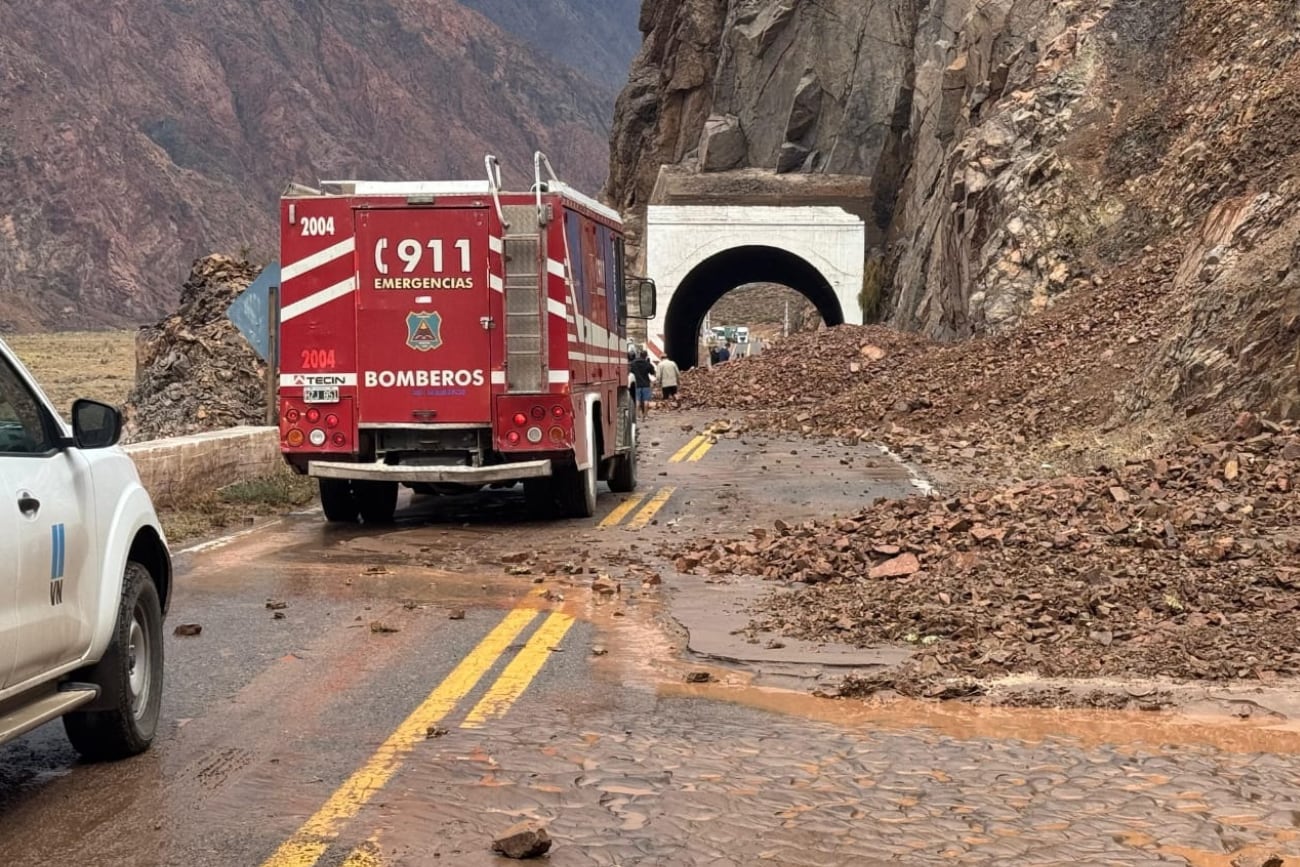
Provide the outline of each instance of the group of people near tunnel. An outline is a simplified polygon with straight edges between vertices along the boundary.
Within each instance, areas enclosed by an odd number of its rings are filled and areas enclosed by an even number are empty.
[[[680,370],[677,364],[670,358],[665,357],[656,364],[651,360],[646,349],[629,344],[628,354],[631,384],[634,390],[639,417],[648,414],[653,397],[653,388],[657,382],[664,402],[676,402],[680,380]]]

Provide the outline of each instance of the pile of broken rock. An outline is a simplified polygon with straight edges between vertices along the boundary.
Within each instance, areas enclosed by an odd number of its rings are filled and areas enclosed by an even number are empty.
[[[911,644],[917,652],[901,670],[871,682],[867,691],[886,686],[911,694],[925,694],[924,685],[964,678],[1030,673],[1046,677],[1160,677],[1264,681],[1300,673],[1300,504],[1293,487],[1300,479],[1300,437],[1295,426],[1244,415],[1226,440],[1179,447],[1160,456],[1078,475],[976,489],[956,497],[881,501],[853,517],[753,530],[751,539],[696,543],[674,552],[678,572],[702,575],[750,575],[787,584],[759,603],[751,629],[820,641]]]
[[[266,405],[265,366],[226,316],[229,306],[257,276],[259,268],[249,263],[216,254],[197,260],[182,290],[179,311],[154,325],[142,328],[137,338],[137,383],[127,400],[126,438],[135,441],[182,435],[242,425],[265,423]]]

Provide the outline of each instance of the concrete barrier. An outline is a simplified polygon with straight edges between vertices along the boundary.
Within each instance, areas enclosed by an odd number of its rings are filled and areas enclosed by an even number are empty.
[[[130,444],[124,448],[132,458],[145,487],[158,506],[175,503],[239,482],[270,474],[282,466],[277,428],[246,426],[192,435]]]

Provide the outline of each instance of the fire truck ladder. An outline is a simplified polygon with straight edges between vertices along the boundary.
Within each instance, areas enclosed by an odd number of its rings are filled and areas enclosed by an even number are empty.
[[[547,387],[545,317],[545,287],[540,254],[541,230],[537,208],[530,206],[503,206],[504,223],[508,226],[504,239],[506,328],[505,333],[507,386],[510,391],[533,393],[545,391]]]

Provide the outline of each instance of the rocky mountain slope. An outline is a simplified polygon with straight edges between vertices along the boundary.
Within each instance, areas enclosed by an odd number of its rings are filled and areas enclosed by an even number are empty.
[[[825,641],[900,642],[916,652],[905,666],[847,685],[847,691],[963,698],[1010,688],[1001,676],[1168,678],[1263,684],[1300,675],[1300,659],[1284,649],[1300,599],[1297,476],[1300,466],[1300,90],[1300,5],[1262,0],[939,0],[891,3],[685,2],[661,2],[628,91],[614,153],[649,147],[653,155],[612,178],[611,192],[628,208],[642,204],[655,158],[713,171],[745,164],[792,171],[859,171],[873,178],[874,260],[883,275],[882,325],[848,326],[789,339],[760,356],[684,375],[682,402],[726,412],[725,437],[769,430],[884,444],[938,485],[935,495],[874,503],[855,515],[755,529],[745,539],[701,539],[672,552],[678,571],[725,581],[744,574],[781,582],[758,606],[753,631]],[[865,43],[899,60],[897,92],[880,92],[865,74],[831,75]],[[1166,679],[1142,691],[1041,695],[1048,702],[1157,707]],[[861,116],[875,118],[860,138],[871,146],[847,159],[840,139]],[[672,63],[675,39],[687,39],[704,77],[692,78]],[[763,69],[747,89],[730,84],[747,62]],[[827,39],[832,19],[861,25]]]
[[[478,177],[485,151],[501,155],[508,181],[526,183],[533,149],[545,148],[562,174],[591,189],[605,176],[611,67],[636,37],[627,5],[594,0],[477,2],[487,16],[452,0],[376,0],[364,3],[304,3],[291,0],[175,0],[143,6],[123,0],[52,0],[0,6],[0,328],[95,327],[150,319],[170,304],[192,260],[216,248],[270,259],[275,249],[275,198],[286,182],[341,176],[410,177]],[[583,54],[559,45],[560,59],[507,33],[523,25],[542,37],[551,14],[582,17],[604,42],[587,71],[565,65],[583,63]]]
[[[497,0],[459,0],[463,5],[479,12],[505,30],[545,54],[581,71],[588,77],[615,92],[626,82],[629,66],[641,44],[636,28],[641,0]]]
[[[886,323],[944,340],[1012,329],[1064,299],[1116,283],[1139,288],[1152,318],[1121,347],[1132,366],[1114,385],[1114,413],[1127,419],[1198,414],[1213,408],[1253,409],[1277,416],[1300,416],[1300,245],[1296,169],[1300,162],[1300,36],[1297,4],[1256,0],[832,0],[813,4],[776,0],[658,0],[643,7],[645,42],[619,103],[609,195],[634,215],[645,204],[661,162],[711,171],[750,166],[776,170],[860,173],[872,177],[872,254],[884,267],[884,301],[878,312]]]

